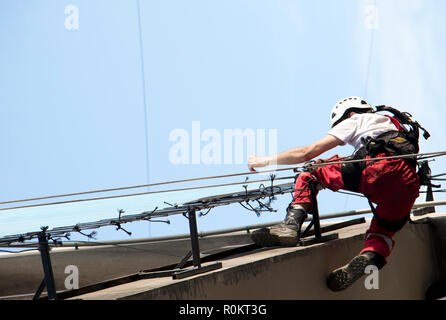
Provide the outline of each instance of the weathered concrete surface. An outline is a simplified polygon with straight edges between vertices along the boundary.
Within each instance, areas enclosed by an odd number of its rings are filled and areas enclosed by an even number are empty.
[[[433,283],[445,276],[446,259],[442,249],[445,242],[444,231],[446,216],[436,214],[431,224],[407,224],[395,237],[396,245],[386,267],[379,272],[379,288],[375,290],[367,290],[364,284],[367,275],[343,292],[333,293],[326,288],[325,280],[330,271],[346,263],[362,249],[364,233],[368,227],[368,223],[340,230],[340,239],[308,247],[280,248],[261,250],[248,254],[223,260],[223,268],[209,273],[181,280],[174,280],[170,278],[151,279],[138,281],[79,296],[75,299],[254,299],[424,299],[427,288]]]
[[[177,263],[184,257],[191,247],[189,239],[121,245],[117,246],[81,247],[77,250],[73,248],[57,248],[50,251],[51,258],[57,291],[66,291],[64,281],[69,274],[65,274],[65,268],[70,265],[76,265],[79,271],[79,283],[80,287],[136,273],[140,271]],[[31,298],[43,279],[43,270],[40,255],[38,251],[12,254],[8,253],[0,254],[0,297],[21,295],[28,294],[24,298]],[[204,251],[227,246],[252,243],[247,233],[239,233],[230,235],[212,236],[200,239],[200,250]]]

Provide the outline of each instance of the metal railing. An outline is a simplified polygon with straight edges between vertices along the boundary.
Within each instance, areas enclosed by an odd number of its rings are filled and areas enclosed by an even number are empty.
[[[65,241],[62,243],[57,245],[57,247],[82,247],[101,246],[135,244],[155,242],[174,240],[187,239],[191,236],[187,233],[174,235],[145,238],[104,241],[97,242],[95,241],[86,242],[74,241]],[[221,229],[209,231],[198,232],[199,238],[244,231],[248,233],[252,230],[269,227],[282,222],[280,221],[266,223],[249,225],[245,226]],[[369,214],[373,213],[370,208],[368,209],[364,209],[345,211],[320,216],[320,220],[326,220],[352,216],[356,216]],[[413,209],[441,206],[446,205],[446,200],[441,200],[437,201],[432,201],[413,204]],[[27,247],[37,247],[39,243],[12,243],[7,247],[18,247],[22,248]],[[308,217],[306,221],[311,221]]]

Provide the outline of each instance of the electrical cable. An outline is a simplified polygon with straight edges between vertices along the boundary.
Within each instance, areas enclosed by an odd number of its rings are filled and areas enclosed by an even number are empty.
[[[23,202],[42,200],[53,198],[80,195],[129,189],[177,183],[222,178],[256,174],[260,174],[292,170],[296,172],[300,170],[305,170],[322,167],[328,165],[354,163],[385,160],[412,158],[424,159],[442,156],[446,155],[446,151],[445,151],[426,153],[391,156],[362,159],[335,161],[314,162],[308,163],[298,166],[288,167],[252,172],[247,172],[203,177],[168,181],[143,185],[106,189],[89,191],[67,194],[49,196],[16,200],[6,201],[0,202],[0,205]],[[45,203],[22,206],[0,208],[0,211],[23,208],[78,202],[108,199],[135,196],[156,193],[182,191],[197,189],[241,184],[265,181],[270,181],[268,180],[255,180],[250,182],[236,182],[204,186],[153,191],[129,194],[80,199]],[[275,178],[278,179],[285,179],[283,178]]]
[[[0,207],[0,211],[10,210],[44,206],[62,204],[90,201],[99,200],[112,199],[117,198],[137,196],[144,195],[160,193],[172,192],[181,191],[186,191],[200,189],[207,189],[217,187],[228,186],[240,184],[253,183],[258,183],[263,182],[270,181],[270,179],[264,179],[262,180],[257,180],[241,182],[226,183],[222,184],[211,185],[192,187],[173,189],[153,191],[144,192],[138,193],[108,196],[92,198],[78,199],[37,204],[28,205],[11,207],[1,208]],[[275,180],[285,180],[295,178],[293,177],[280,177]]]

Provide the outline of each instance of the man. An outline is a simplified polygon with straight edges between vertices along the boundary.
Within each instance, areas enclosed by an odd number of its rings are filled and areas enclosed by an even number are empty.
[[[310,184],[314,184],[313,191],[328,188],[335,192],[341,189],[363,193],[371,203],[375,203],[374,216],[365,236],[364,249],[346,265],[331,272],[327,279],[327,285],[333,292],[345,289],[361,277],[368,265],[375,265],[379,270],[383,267],[395,244],[392,238],[408,219],[410,211],[419,193],[419,178],[416,171],[416,161],[399,158],[355,163],[329,164],[341,159],[337,155],[327,160],[328,164],[310,172],[301,173],[296,180],[294,197],[287,209],[287,213],[283,222],[268,229],[256,230],[252,235],[253,240],[260,245],[274,245],[278,243],[284,246],[294,246],[298,243],[302,224],[313,209]],[[251,156],[248,162],[249,169],[254,172],[256,168],[273,164],[284,165],[292,165],[308,161],[340,145],[351,144],[355,149],[355,155],[349,159],[362,159],[391,156],[418,152],[418,144],[409,141],[405,135],[407,131],[395,118],[374,113],[373,107],[364,100],[357,97],[348,97],[340,101],[334,106],[331,116],[332,128],[324,138],[304,147],[299,147],[274,155],[265,157]]]

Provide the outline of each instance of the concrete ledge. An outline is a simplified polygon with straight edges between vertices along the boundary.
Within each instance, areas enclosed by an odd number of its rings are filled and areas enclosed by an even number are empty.
[[[50,253],[57,291],[66,291],[64,283],[65,279],[68,275],[64,273],[67,265],[76,265],[79,271],[79,286],[81,287],[139,272],[140,270],[151,269],[177,263],[183,258],[190,249],[190,238],[176,240],[131,244],[126,244],[118,246],[82,247],[78,249],[70,248],[53,248]],[[33,252],[0,254],[0,297],[24,295],[24,299],[30,299],[40,284],[44,275],[39,251],[31,251]],[[238,233],[229,235],[211,236],[200,239],[200,250],[204,251],[231,245],[252,243],[248,233]]]
[[[79,299],[113,300],[118,299],[207,299],[227,300],[240,299],[276,299],[280,300],[297,299],[423,299],[428,287],[436,281],[445,280],[446,256],[444,249],[446,245],[446,215],[436,213],[429,216],[430,224],[407,224],[394,238],[396,245],[386,267],[379,272],[379,290],[367,290],[364,285],[365,276],[345,292],[333,293],[325,288],[325,280],[330,271],[345,264],[362,249],[364,234],[370,222],[338,230],[340,239],[307,247],[262,249],[221,260],[223,268],[215,271],[181,280],[173,280],[169,277],[137,281],[82,295],[74,298]],[[177,263],[190,248],[190,239],[183,239],[150,243],[141,243],[132,245],[93,247],[82,247],[78,250],[64,248],[51,250],[51,254],[57,289],[64,290],[65,270],[66,265],[75,265],[79,267],[80,287],[128,275],[139,271]],[[27,299],[31,298],[43,277],[40,255],[36,252],[17,254],[0,254],[0,273],[1,277],[0,296],[28,294]],[[201,252],[225,246],[252,243],[247,233],[237,233],[220,236],[212,236],[200,239]]]
[[[438,261],[445,261],[443,256],[438,256],[438,242],[433,234],[438,227],[445,222],[446,217],[437,215],[432,224],[407,224],[394,238],[396,245],[386,267],[379,272],[379,290],[367,290],[364,285],[364,277],[347,290],[337,293],[330,292],[325,285],[325,280],[330,271],[345,264],[362,249],[363,237],[369,223],[343,229],[340,233],[340,239],[308,247],[282,248],[259,250],[249,254],[222,260],[223,268],[209,273],[181,280],[166,278],[142,280],[75,297],[79,299],[213,299],[219,300],[248,299],[278,299],[282,300],[293,299],[424,299],[427,288],[444,274],[438,269]]]

